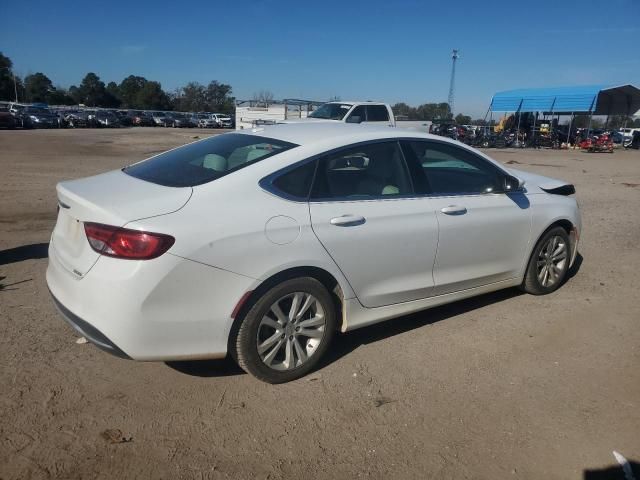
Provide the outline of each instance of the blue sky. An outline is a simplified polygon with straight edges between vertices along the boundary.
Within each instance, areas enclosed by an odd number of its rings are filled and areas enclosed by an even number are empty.
[[[462,51],[457,70],[456,111],[483,117],[493,92],[510,88],[602,83],[607,84],[640,83],[640,0],[576,1],[437,1],[311,1],[268,0],[236,2],[210,1],[156,2],[30,1],[0,1],[0,51],[11,58],[19,75],[42,71],[57,85],[66,87],[78,83],[89,70],[97,73],[103,81],[120,81],[129,73],[160,81],[167,91],[193,80],[206,83],[213,79],[232,84],[236,98],[250,98],[256,90],[271,90],[277,98],[304,98],[324,100],[335,95],[345,99],[369,99],[413,104],[447,101],[451,51],[454,47]]]

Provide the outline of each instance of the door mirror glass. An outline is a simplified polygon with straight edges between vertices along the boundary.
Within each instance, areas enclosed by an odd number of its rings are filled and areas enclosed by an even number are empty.
[[[356,115],[351,115],[351,116],[347,118],[346,123],[354,123],[358,124],[362,122],[361,117]]]
[[[514,176],[508,175],[505,178],[505,191],[508,192],[521,191],[524,187],[525,183],[524,180],[518,178]]]

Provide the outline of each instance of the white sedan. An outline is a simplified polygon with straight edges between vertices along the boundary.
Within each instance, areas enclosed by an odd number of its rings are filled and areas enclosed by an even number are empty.
[[[47,282],[56,305],[70,324],[95,345],[120,356],[140,360],[165,360],[219,358],[231,354],[243,369],[264,381],[275,383],[296,379],[312,370],[329,347],[334,334],[491,291],[516,286],[536,295],[553,292],[562,284],[576,256],[581,222],[572,184],[506,168],[484,154],[455,141],[407,130],[334,124],[291,124],[246,130],[212,137],[169,151],[122,169],[57,185],[59,215],[50,243]]]

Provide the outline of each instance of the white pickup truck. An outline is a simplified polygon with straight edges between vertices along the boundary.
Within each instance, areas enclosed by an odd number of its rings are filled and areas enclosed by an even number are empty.
[[[309,114],[306,118],[281,120],[276,123],[324,122],[362,123],[365,124],[396,126],[394,115],[392,109],[388,104],[376,102],[350,102],[337,101],[325,103],[316,110]]]

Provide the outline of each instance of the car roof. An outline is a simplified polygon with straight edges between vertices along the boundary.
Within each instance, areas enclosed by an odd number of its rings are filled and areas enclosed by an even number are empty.
[[[367,126],[359,124],[345,124],[341,122],[324,122],[312,123],[303,123],[279,124],[249,129],[238,130],[236,133],[262,136],[301,145],[311,145],[317,143],[324,143],[329,140],[334,140],[337,145],[387,138],[418,138],[448,140],[441,137],[414,130],[394,128],[387,126]]]
[[[332,101],[326,103],[333,104],[347,104],[356,105],[354,104],[363,105],[387,105],[383,102],[371,101]]]

